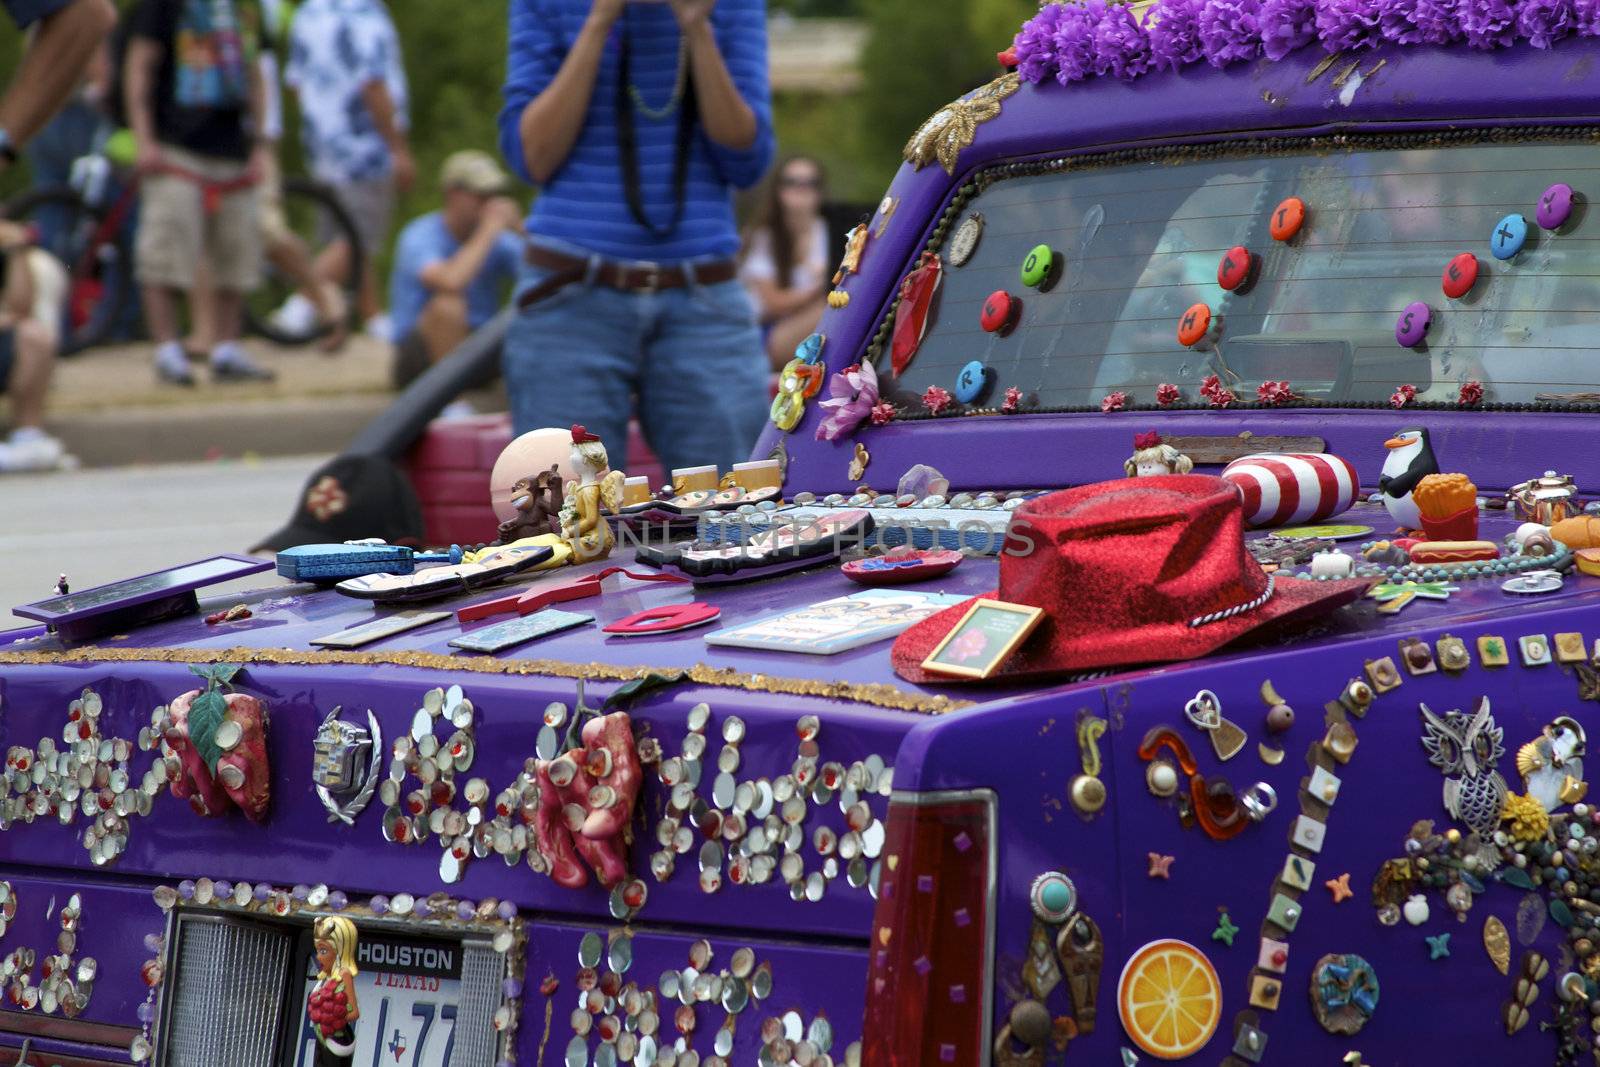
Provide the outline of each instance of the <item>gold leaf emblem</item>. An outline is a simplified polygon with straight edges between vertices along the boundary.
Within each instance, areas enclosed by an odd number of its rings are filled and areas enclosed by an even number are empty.
[[[1020,89],[1020,76],[1015,72],[1010,72],[942,108],[927,120],[913,135],[904,147],[904,158],[918,170],[937,159],[946,172],[953,175],[959,152],[970,146],[975,138],[978,124],[993,118],[1000,113],[1000,102]]]
[[[1510,945],[1508,932],[1503,922],[1497,916],[1491,915],[1486,918],[1483,929],[1483,940],[1485,948],[1491,960],[1502,975],[1507,975],[1509,971],[1510,953]]]

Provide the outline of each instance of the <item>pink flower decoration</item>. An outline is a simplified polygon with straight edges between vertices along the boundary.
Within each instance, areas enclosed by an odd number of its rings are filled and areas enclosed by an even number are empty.
[[[1409,384],[1404,384],[1397,388],[1390,398],[1391,406],[1397,409],[1403,408],[1415,400],[1417,393],[1416,386]]]
[[[819,406],[829,412],[816,429],[815,439],[826,441],[835,441],[850,434],[867,418],[879,400],[878,383],[875,369],[869,361],[861,364],[849,366],[831,376],[829,383],[829,399],[818,402]]]
[[[1226,408],[1237,399],[1233,391],[1225,388],[1217,387],[1208,396],[1213,408]]]
[[[1477,380],[1469,380],[1461,384],[1458,395],[1458,403],[1463,406],[1475,406],[1482,402],[1484,395],[1484,390],[1481,382]]]
[[[1169,383],[1163,383],[1157,386],[1156,399],[1159,406],[1166,407],[1178,402],[1181,398],[1181,391],[1176,385]]]
[[[981,631],[973,629],[965,632],[955,638],[947,648],[946,656],[955,663],[965,663],[978,658],[984,654],[988,643],[987,636]]]
[[[1269,381],[1262,382],[1257,391],[1257,397],[1260,402],[1267,405],[1277,406],[1297,398],[1287,381]]]
[[[1020,388],[1014,387],[1008,387],[1005,392],[1001,411],[1008,414],[1014,413],[1019,410],[1022,394]]]
[[[874,427],[884,425],[893,420],[896,414],[896,409],[891,403],[881,402],[872,407],[869,418]]]
[[[951,393],[939,386],[929,386],[922,396],[922,404],[930,413],[936,416],[949,407],[952,401]]]
[[[1115,391],[1110,393],[1102,399],[1100,406],[1103,413],[1107,413],[1121,410],[1126,406],[1127,396],[1125,392]]]
[[[1212,398],[1219,392],[1223,390],[1220,381],[1220,377],[1215,374],[1205,376],[1200,387],[1199,392],[1202,397]]]

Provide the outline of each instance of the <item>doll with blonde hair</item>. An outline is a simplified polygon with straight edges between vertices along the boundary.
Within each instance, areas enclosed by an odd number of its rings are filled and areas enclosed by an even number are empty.
[[[1192,460],[1172,446],[1165,443],[1156,431],[1136,434],[1134,441],[1135,452],[1123,463],[1127,477],[1139,477],[1169,474],[1183,474],[1191,472],[1194,465]]]
[[[613,534],[602,513],[602,508],[614,512],[620,507],[624,473],[610,470],[607,452],[601,439],[580,425],[574,425],[571,430],[573,445],[570,455],[571,464],[580,477],[566,486],[566,500],[561,516],[561,536],[572,549],[572,562],[580,563],[607,558],[614,545]]]
[[[358,968],[356,959],[357,931],[353,921],[342,916],[325,916],[317,920],[313,929],[315,959],[318,966],[317,982],[309,996],[308,1011],[316,1034],[315,1067],[351,1067],[356,1046],[354,1025],[359,1016],[355,984]]]

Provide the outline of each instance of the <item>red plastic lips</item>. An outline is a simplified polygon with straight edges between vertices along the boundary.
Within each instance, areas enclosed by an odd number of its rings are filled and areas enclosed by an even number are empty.
[[[1446,267],[1442,277],[1442,288],[1445,295],[1452,299],[1458,299],[1466,295],[1475,284],[1479,271],[1479,265],[1475,255],[1469,252],[1464,252],[1453,258]]]
[[[1013,514],[1000,558],[1000,589],[983,596],[1046,609],[1047,616],[1037,632],[998,670],[998,676],[1015,677],[1143,663],[1171,662],[1199,657],[1271,622],[1326,612],[1362,597],[1367,581],[1310,581],[1277,576],[1264,600],[1252,607],[1269,589],[1268,577],[1244,548],[1244,515],[1239,493],[1219,478],[1197,475],[1168,475],[1106,482],[1053,493],[1028,501]],[[896,672],[910,681],[949,685],[962,680],[924,671],[920,664],[972,605],[967,600],[911,627],[895,643],[891,657]],[[1195,626],[1192,621],[1232,609],[1233,613]]]
[[[900,375],[913,359],[926,331],[929,316],[942,279],[942,264],[936,253],[926,252],[917,268],[904,279],[900,288],[900,301],[896,313],[891,345],[892,366],[895,376]]]

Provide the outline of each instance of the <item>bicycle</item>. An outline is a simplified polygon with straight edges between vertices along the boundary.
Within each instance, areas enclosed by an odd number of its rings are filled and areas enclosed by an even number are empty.
[[[61,354],[70,354],[105,342],[137,303],[137,288],[133,275],[133,237],[136,224],[139,182],[137,173],[117,165],[103,152],[78,159],[68,184],[31,190],[0,206],[0,217],[35,223],[42,245],[68,268],[70,280],[61,345]],[[350,242],[352,269],[344,288],[347,306],[353,306],[367,258],[354,223],[331,189],[309,179],[289,177],[282,184],[282,208],[288,229],[312,250],[342,239]],[[319,322],[305,329],[289,328],[272,314],[297,288],[273,266],[269,258],[263,284],[246,298],[245,329],[281,345],[300,345],[312,342],[332,328]]]

